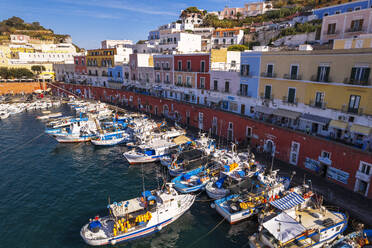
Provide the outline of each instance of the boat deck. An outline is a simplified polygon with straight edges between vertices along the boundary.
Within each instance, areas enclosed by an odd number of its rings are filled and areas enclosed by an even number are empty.
[[[304,209],[300,210],[296,210],[296,220],[299,221],[301,215],[301,224],[307,229],[323,229],[340,222],[342,219],[341,217],[335,214],[328,210],[324,209],[325,210],[317,209]]]

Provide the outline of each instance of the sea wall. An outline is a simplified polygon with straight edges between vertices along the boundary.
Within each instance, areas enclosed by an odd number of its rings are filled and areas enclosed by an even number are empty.
[[[87,86],[58,83],[53,89],[55,93],[60,95],[64,92],[62,88],[70,92],[77,93],[84,97],[108,102],[126,104],[130,107],[160,116],[164,114],[177,118],[179,122],[207,131],[211,130],[218,135],[224,137],[232,136],[234,141],[243,142],[247,142],[252,147],[274,154],[276,158],[288,163],[295,167],[302,167],[310,172],[324,176],[324,178],[340,185],[352,191],[359,187],[358,178],[364,177],[360,173],[359,169],[362,163],[372,164],[372,154],[347,145],[319,137],[310,135],[290,129],[280,127],[241,115],[205,107],[201,105],[192,104],[121,90],[98,87]],[[363,195],[372,199],[372,192],[368,181],[367,189]]]
[[[45,83],[33,82],[22,82],[18,83],[12,82],[8,82],[10,83],[0,83],[0,95],[9,94],[20,94],[22,93],[27,94],[32,93],[36,90],[41,89],[46,89],[45,86],[46,85]]]

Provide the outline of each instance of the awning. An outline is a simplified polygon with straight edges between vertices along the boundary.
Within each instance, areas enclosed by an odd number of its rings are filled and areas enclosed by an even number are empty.
[[[183,135],[179,136],[173,139],[173,142],[177,144],[177,145],[184,144],[191,141],[189,138]]]
[[[342,121],[336,120],[331,120],[330,124],[329,125],[329,126],[337,129],[346,130],[346,129],[348,125],[348,123]]]
[[[273,114],[278,116],[285,117],[291,119],[296,119],[301,116],[301,113],[299,112],[292,111],[284,109],[278,109],[274,110]]]
[[[304,113],[306,114],[302,114],[300,118],[301,119],[303,120],[312,122],[317,123],[321,125],[325,125],[330,124],[328,123],[332,120],[329,118],[328,118],[320,116],[310,114]]]
[[[365,126],[356,124],[353,124],[350,129],[350,131],[356,133],[368,136],[371,134],[372,128],[372,127]]]
[[[276,239],[282,243],[285,243],[295,238],[301,234],[306,231],[306,228],[301,224],[284,212],[282,212],[282,213],[271,219],[263,224],[264,228],[270,232]]]
[[[207,97],[207,101],[217,103],[222,99],[218,97]]]
[[[305,201],[304,198],[295,192],[291,192],[290,194],[278,200],[276,200],[270,203],[273,206],[283,211],[283,210],[287,210],[292,208],[304,202]]]
[[[274,109],[268,107],[262,106],[256,106],[255,109],[256,113],[257,112],[263,113],[269,115],[273,114],[274,110]]]

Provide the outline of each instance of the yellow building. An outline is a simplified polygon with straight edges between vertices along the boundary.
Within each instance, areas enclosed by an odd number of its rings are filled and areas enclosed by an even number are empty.
[[[116,54],[117,56],[117,53],[116,48],[111,48],[109,49],[98,49],[88,50],[87,55],[87,66],[102,67],[111,67],[115,65],[114,60]]]
[[[261,61],[261,76],[259,88],[259,93],[262,99],[275,99],[279,100],[284,104],[295,106],[302,104],[321,109],[332,109],[341,111],[347,113],[359,115],[365,114],[372,115],[372,89],[370,75],[370,69],[372,65],[372,49],[351,49],[349,50],[292,51],[280,52],[266,52],[262,54]]]
[[[366,48],[372,48],[372,36],[370,35],[362,35],[357,38],[340,39],[336,39],[334,40],[333,49],[347,49]]]

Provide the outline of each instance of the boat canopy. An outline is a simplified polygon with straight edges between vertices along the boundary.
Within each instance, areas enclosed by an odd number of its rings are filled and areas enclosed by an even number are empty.
[[[276,239],[282,243],[285,243],[294,239],[306,231],[306,228],[301,224],[284,212],[282,212],[282,213],[271,219],[263,224],[264,228],[272,234]]]
[[[178,145],[185,144],[189,142],[191,142],[191,140],[187,137],[183,135],[179,136],[173,139],[173,142],[177,144]]]
[[[290,209],[304,202],[305,201],[304,198],[295,192],[291,192],[290,194],[282,198],[271,202],[270,204],[275,207],[283,211],[286,210]]]

